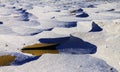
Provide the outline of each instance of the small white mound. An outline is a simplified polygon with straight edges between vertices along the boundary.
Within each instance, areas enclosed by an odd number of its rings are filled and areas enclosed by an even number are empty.
[[[116,23],[120,24],[120,19],[117,19],[113,20],[114,23]]]
[[[8,35],[0,35],[0,50],[4,52],[20,52],[23,47],[29,45],[36,44],[34,43],[39,43],[38,39],[39,41],[39,37],[33,36],[22,36]]]
[[[43,28],[48,28],[61,27],[69,28],[72,27],[76,27],[77,23],[77,22],[72,21],[74,22],[70,21],[72,22],[69,22],[65,21],[67,22],[63,21],[51,20],[43,20],[41,21],[40,21],[42,29]]]
[[[42,7],[34,6],[33,9],[29,10],[28,11],[28,12],[33,14],[34,15],[41,21],[41,20],[45,20],[52,19],[54,16],[56,18],[62,16],[69,16],[70,15],[70,11],[68,10],[61,10],[57,9],[57,10],[53,8],[51,10],[51,6],[50,9],[49,6]],[[46,9],[47,7],[48,9]]]
[[[52,31],[58,34],[62,34],[69,35],[76,32],[89,32],[92,28],[92,23],[94,22],[90,21],[78,21],[77,23],[77,27],[71,28],[61,28],[55,27]]]
[[[112,2],[114,3],[110,3],[102,4],[98,5],[97,8],[105,10],[112,9],[116,8],[120,6],[118,1],[118,3],[116,2]]]
[[[78,31],[83,32],[89,32],[92,28],[92,21],[87,21],[81,22],[82,21],[78,22],[77,23],[77,27]]]
[[[76,33],[72,35],[75,36],[79,38],[81,38],[86,41],[91,43],[97,46],[97,51],[93,56],[100,58],[104,60],[109,64],[114,67],[119,71],[120,69],[120,63],[119,65],[120,61],[120,57],[119,55],[120,53],[120,48],[119,50],[120,44],[119,45],[120,41],[120,34],[116,33],[116,34],[111,33],[107,32],[109,33],[105,32],[100,32],[96,33],[94,32],[91,32],[87,33]]]
[[[74,28],[61,28],[55,27],[57,28],[52,29],[52,33],[53,32],[57,34],[60,34],[69,35],[77,31],[78,31],[76,27]]]
[[[112,13],[105,12],[101,13],[91,13],[90,16],[93,20],[109,20],[107,19],[112,20],[120,18],[120,15],[117,13]]]
[[[3,7],[1,8],[0,6],[0,15],[4,15],[2,16],[6,15],[10,15],[13,11],[14,10]]]
[[[105,30],[109,33],[115,34],[119,34],[120,32],[120,23],[118,22],[114,22],[116,23],[112,23],[108,25],[106,25],[106,29]]]
[[[49,55],[43,55],[42,57],[35,61],[33,61],[29,63],[27,63],[21,66],[17,66],[16,68],[16,66],[2,67],[0,69],[1,72],[7,71],[8,72],[25,72],[23,71],[28,72],[37,72],[35,71],[44,72],[89,72],[87,71],[92,72],[102,72],[100,71],[105,72],[118,72],[115,69],[110,66],[105,62],[102,60],[86,55],[51,55],[47,54]]]
[[[3,24],[10,27],[14,26],[18,27],[18,26],[22,27],[20,26],[27,27],[35,27],[40,26],[40,24],[37,20],[25,21],[16,21],[13,19],[8,19],[10,20],[6,20],[2,21],[5,23]]]
[[[59,38],[68,37],[68,35],[58,34],[51,31],[44,31],[41,33],[36,35],[36,37],[43,38]]]
[[[15,34],[14,30],[13,32],[12,29],[6,26],[1,25],[3,26],[1,26],[0,24],[0,35],[3,34],[10,35]]]
[[[120,29],[119,25],[120,27],[120,23],[119,19],[115,19],[111,21],[109,20],[95,20],[96,23],[102,27],[104,32],[106,32],[110,34],[118,34],[119,35]]]
[[[20,26],[22,27],[18,26],[20,27],[12,27],[12,30],[18,34],[21,35],[34,35],[39,33],[43,31],[42,29],[37,29],[24,27]]]

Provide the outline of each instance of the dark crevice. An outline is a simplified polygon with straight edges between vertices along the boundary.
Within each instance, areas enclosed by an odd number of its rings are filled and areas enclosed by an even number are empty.
[[[101,27],[94,22],[92,24],[92,29],[88,32],[98,32],[103,30]]]

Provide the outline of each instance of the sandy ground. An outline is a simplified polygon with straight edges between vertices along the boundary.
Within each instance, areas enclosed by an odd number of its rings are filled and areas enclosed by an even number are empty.
[[[0,72],[89,72],[120,72],[120,55],[119,57],[120,51],[120,16],[120,7],[119,3],[120,3],[118,0],[112,1],[114,0],[104,1],[96,1],[92,0],[87,2],[83,0],[51,0],[53,1],[47,0],[0,0],[0,61],[0,65],[10,65],[8,66],[1,66],[0,68]],[[24,53],[22,50],[27,47],[29,49],[28,50],[24,50]],[[50,46],[54,44],[58,44],[52,47]],[[6,59],[6,55],[8,55],[8,59]],[[42,55],[40,56],[35,56],[37,55]],[[38,44],[39,45],[34,45],[34,44]],[[14,59],[13,57],[15,57],[15,61]],[[53,54],[56,53],[58,54]]]

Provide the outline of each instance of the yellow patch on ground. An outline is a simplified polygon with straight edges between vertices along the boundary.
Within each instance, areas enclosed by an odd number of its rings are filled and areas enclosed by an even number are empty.
[[[27,53],[37,56],[47,53],[50,53],[55,54],[60,52],[56,49],[56,46],[59,44],[34,44],[32,45],[31,45],[23,47],[22,51],[23,53]]]
[[[5,56],[0,56],[0,66],[6,66],[11,64],[9,63],[12,63],[15,59],[17,57],[9,55],[3,55]]]
[[[23,53],[27,53],[37,56],[39,56],[46,53],[49,53],[56,54],[60,52],[57,50],[22,50]]]
[[[35,44],[27,46],[26,46],[22,49],[29,48],[33,48],[44,47],[57,45],[58,44]]]

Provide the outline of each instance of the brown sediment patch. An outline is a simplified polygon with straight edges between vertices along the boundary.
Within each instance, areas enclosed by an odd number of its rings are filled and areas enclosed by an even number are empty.
[[[55,46],[59,44],[34,44],[32,45],[26,46],[22,49],[26,49],[29,48],[27,49],[33,48],[37,48],[46,47]]]
[[[47,53],[50,53],[55,54],[60,52],[56,49],[56,46],[58,46],[58,44],[32,44],[34,45],[30,45],[23,48],[22,51],[23,53],[27,53],[37,56]]]
[[[37,56],[39,56],[46,53],[49,53],[56,54],[60,52],[57,50],[22,50],[23,53],[27,53]]]
[[[3,55],[5,56],[0,56],[0,66],[5,66],[9,65],[14,61],[16,57],[15,56],[7,55]]]

